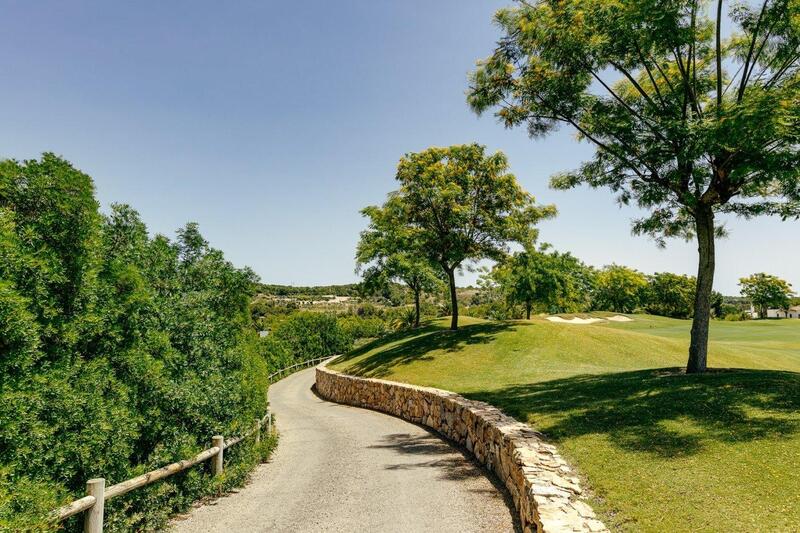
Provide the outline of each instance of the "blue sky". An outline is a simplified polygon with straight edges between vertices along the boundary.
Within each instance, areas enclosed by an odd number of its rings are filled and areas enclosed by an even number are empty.
[[[46,150],[57,152],[94,177],[102,206],[124,201],[139,210],[151,231],[170,235],[187,221],[198,221],[205,236],[237,265],[251,265],[266,283],[323,284],[355,281],[353,254],[359,231],[365,226],[358,209],[381,201],[395,187],[393,173],[400,155],[428,147],[476,141],[506,152],[516,177],[539,201],[558,204],[559,217],[542,225],[541,238],[598,266],[616,261],[645,271],[695,272],[697,255],[692,244],[672,241],[665,251],[629,231],[633,208],[619,209],[608,190],[551,191],[547,185],[550,174],[574,167],[591,153],[591,146],[577,143],[568,129],[543,140],[530,141],[523,130],[506,130],[490,116],[476,117],[465,104],[466,77],[477,59],[489,54],[499,33],[490,21],[494,10],[511,2],[479,0],[361,0],[285,2],[72,2],[3,0],[0,31],[0,157],[31,158]],[[731,236],[718,244],[717,288],[727,294],[738,294],[737,278],[760,270],[780,275],[800,288],[800,251],[797,221],[762,220],[730,223]]]

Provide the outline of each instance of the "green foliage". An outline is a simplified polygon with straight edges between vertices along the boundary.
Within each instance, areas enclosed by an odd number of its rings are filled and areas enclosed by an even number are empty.
[[[275,338],[273,334],[259,340],[259,346],[262,354],[270,370],[274,371],[289,367],[302,360],[296,359],[294,355],[291,351],[287,343]]]
[[[376,338],[382,336],[387,330],[387,324],[382,318],[376,317],[365,317],[354,315],[352,316],[339,317],[338,321],[339,325],[347,336],[352,339]]]
[[[418,327],[420,323],[420,301],[423,292],[434,292],[441,286],[441,270],[436,270],[436,265],[420,252],[421,243],[415,240],[415,234],[404,230],[397,222],[390,207],[379,208],[373,205],[362,210],[362,214],[370,219],[369,227],[361,233],[356,253],[357,272],[362,272],[364,288],[373,292],[380,290],[385,293],[392,281],[398,280],[404,283],[414,295],[415,307],[415,316],[414,325]]]
[[[311,299],[315,297],[330,295],[355,297],[359,296],[359,284],[332,285],[324,286],[296,286],[256,283],[254,285],[255,291],[264,294],[278,296],[294,296],[300,299]]]
[[[721,0],[715,3],[692,0],[611,2],[604,0],[535,0],[497,11],[495,21],[503,33],[493,54],[473,72],[467,102],[479,113],[492,109],[507,127],[525,126],[532,137],[543,136],[566,124],[596,148],[594,157],[575,170],[554,176],[550,184],[563,190],[583,184],[610,189],[622,204],[634,203],[647,214],[633,223],[634,232],[653,236],[662,246],[669,237],[697,238],[699,254],[697,286],[688,371],[701,373],[706,367],[709,310],[714,276],[715,238],[725,232],[715,219],[720,213],[740,216],[777,215],[785,219],[800,216],[800,22],[800,4],[795,0],[771,0],[736,3],[726,11]],[[722,35],[723,27],[732,27],[729,38]]]
[[[162,236],[150,237],[138,214],[128,206],[114,205],[107,217],[99,214],[91,179],[57,156],[45,153],[39,161],[0,161],[0,427],[0,478],[0,517],[14,529],[37,528],[44,508],[83,495],[87,478],[103,476],[112,484],[207,448],[211,434],[236,435],[264,413],[268,368],[249,323],[248,302],[256,276],[247,269],[236,269],[205,241],[193,223],[180,230],[175,243]],[[108,530],[159,529],[169,513],[214,488],[200,468],[153,488],[132,493],[107,507]],[[229,464],[236,471],[240,461],[232,453]]]
[[[722,317],[725,321],[736,322],[746,320],[750,317],[743,311],[739,310],[733,306],[724,306],[723,310]]]
[[[46,518],[47,514],[63,500],[63,492],[58,489],[57,483],[49,483],[42,481],[36,481],[23,477],[15,479],[9,468],[5,467],[0,470],[0,531],[47,531],[53,528]]]
[[[272,298],[259,294],[251,302],[249,307],[252,323],[254,328],[259,331],[272,329],[287,317],[301,309],[297,301],[277,299]]]
[[[666,273],[658,273],[648,276],[644,307],[648,313],[675,318],[692,318],[696,281],[694,277],[664,272]]]
[[[599,271],[595,278],[595,287],[592,299],[592,307],[597,310],[602,310],[623,313],[630,313],[641,306],[645,298],[645,292],[648,286],[647,278],[638,271],[619,265],[610,265]]]
[[[278,326],[270,335],[275,341],[283,343],[295,359],[300,361],[347,352],[352,346],[353,338],[332,314],[303,311],[292,315]]]
[[[548,252],[546,246],[539,251],[531,247],[524,251],[515,253],[496,265],[490,274],[491,280],[496,283],[510,305],[520,304],[524,307],[526,318],[530,319],[531,311],[535,308],[548,313],[579,312],[585,309],[590,288],[593,283],[593,274],[588,267],[568,253]]]
[[[739,284],[742,288],[741,291],[743,296],[749,298],[754,307],[758,310],[761,318],[767,318],[767,308],[787,309],[791,303],[791,299],[794,295],[791,284],[775,276],[763,273],[757,273],[739,280]]]
[[[394,313],[389,323],[390,328],[395,331],[400,331],[414,328],[419,326],[418,315],[414,309],[403,307],[398,310],[398,312]]]
[[[800,93],[797,50],[800,42],[800,7],[795,0],[769,0],[760,4],[739,3],[727,13],[734,30],[728,39],[717,34],[724,15],[705,8],[709,3],[686,0],[671,2],[618,2],[571,0],[556,3],[540,0],[500,10],[494,18],[504,34],[492,56],[481,62],[473,75],[468,101],[478,113],[496,107],[498,116],[507,126],[526,125],[532,136],[544,135],[562,124],[570,125],[597,148],[596,156],[577,171],[559,176],[553,183],[567,188],[581,183],[612,188],[625,203],[635,200],[652,214],[635,223],[637,231],[668,237],[696,230],[690,221],[702,208],[750,216],[769,213],[795,217],[800,211],[798,100]]]
[[[509,242],[531,243],[535,240],[536,232],[533,227],[538,221],[556,215],[554,206],[537,206],[533,197],[521,188],[514,175],[509,172],[507,159],[501,151],[487,156],[483,146],[475,144],[430,148],[421,152],[406,154],[399,162],[396,178],[400,184],[400,189],[392,193],[382,208],[368,208],[368,213],[384,227],[392,227],[403,249],[408,255],[440,266],[450,285],[451,327],[456,330],[458,323],[458,309],[454,272],[470,262],[486,258],[499,259],[507,252]]]

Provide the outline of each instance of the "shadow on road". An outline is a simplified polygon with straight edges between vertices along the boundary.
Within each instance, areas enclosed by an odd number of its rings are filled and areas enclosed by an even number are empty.
[[[427,432],[423,435],[414,435],[406,433],[389,434],[382,437],[380,443],[368,447],[372,449],[391,450],[399,455],[408,456],[419,456],[425,460],[410,463],[406,462],[389,464],[384,467],[388,470],[407,470],[421,468],[433,468],[438,470],[441,478],[453,481],[462,481],[473,478],[484,476],[491,482],[495,490],[491,491],[482,489],[469,489],[475,492],[502,499],[512,518],[515,532],[521,532],[518,515],[508,492],[496,476],[482,467],[467,451],[435,434],[425,427],[414,424]]]

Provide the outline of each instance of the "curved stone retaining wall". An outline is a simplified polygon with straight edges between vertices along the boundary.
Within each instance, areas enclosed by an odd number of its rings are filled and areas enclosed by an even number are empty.
[[[600,532],[608,531],[592,510],[581,498],[582,493],[578,479],[553,446],[544,442],[540,434],[488,404],[466,399],[452,392],[382,380],[361,378],[340,373],[326,367],[326,362],[316,367],[316,389],[322,397],[340,403],[369,408],[388,413],[413,422],[425,425],[466,448],[482,464],[497,475],[510,492],[524,531],[541,533],[566,532]]]

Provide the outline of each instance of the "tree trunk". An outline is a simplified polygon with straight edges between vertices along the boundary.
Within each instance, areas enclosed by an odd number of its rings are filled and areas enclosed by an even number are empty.
[[[715,269],[715,255],[714,214],[711,208],[700,206],[695,217],[699,258],[693,321],[692,325],[687,373],[703,373],[707,367],[708,340],[710,317],[710,301],[712,292]]]
[[[451,323],[450,330],[458,330],[458,306],[454,274],[455,268],[445,270],[447,271],[451,301]]]
[[[415,320],[414,327],[417,328],[420,326],[420,288],[414,289],[415,305]]]
[[[531,302],[526,302],[526,319],[530,321],[532,306]]]

